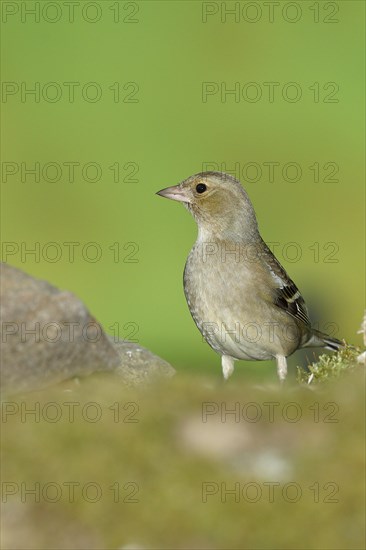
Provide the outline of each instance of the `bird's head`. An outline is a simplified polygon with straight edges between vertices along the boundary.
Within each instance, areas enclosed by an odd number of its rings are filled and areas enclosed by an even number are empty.
[[[202,172],[189,177],[177,185],[163,189],[156,194],[180,202],[191,212],[197,223],[200,232],[220,238],[230,238],[254,240],[258,233],[257,224],[254,209],[246,192],[238,180],[230,175],[220,172]]]

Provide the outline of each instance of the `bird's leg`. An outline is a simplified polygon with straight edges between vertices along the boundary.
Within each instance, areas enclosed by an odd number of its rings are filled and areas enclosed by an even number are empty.
[[[223,355],[222,358],[222,368],[224,379],[227,380],[232,374],[234,370],[234,358],[231,358],[233,357],[227,355]]]
[[[277,368],[277,372],[280,382],[282,383],[285,381],[287,373],[287,361],[285,356],[281,355],[276,355]]]

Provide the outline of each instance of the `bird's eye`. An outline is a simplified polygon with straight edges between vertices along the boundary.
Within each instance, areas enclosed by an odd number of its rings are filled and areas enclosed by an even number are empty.
[[[197,193],[201,194],[205,192],[207,188],[206,184],[200,183],[196,186],[196,189]]]

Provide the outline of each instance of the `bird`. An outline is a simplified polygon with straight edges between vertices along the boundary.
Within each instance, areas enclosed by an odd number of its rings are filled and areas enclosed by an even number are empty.
[[[284,382],[287,374],[287,358],[299,348],[320,347],[337,350],[346,344],[339,340],[312,328],[306,304],[298,288],[261,237],[253,205],[244,187],[232,175],[221,172],[208,171],[194,174],[177,185],[158,190],[157,195],[182,203],[192,215],[198,226],[197,239],[187,258],[183,276],[184,292],[189,309],[195,323],[206,341],[214,351],[221,355],[221,362],[224,379],[228,379],[234,371],[234,361],[239,360],[257,361],[264,360],[276,360],[277,372],[280,382]]]

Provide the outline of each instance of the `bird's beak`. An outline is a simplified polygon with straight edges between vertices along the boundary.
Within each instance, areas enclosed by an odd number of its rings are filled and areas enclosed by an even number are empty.
[[[181,189],[178,184],[177,186],[174,186],[163,189],[157,192],[156,194],[166,198],[185,203],[189,203],[190,202],[186,191]]]

